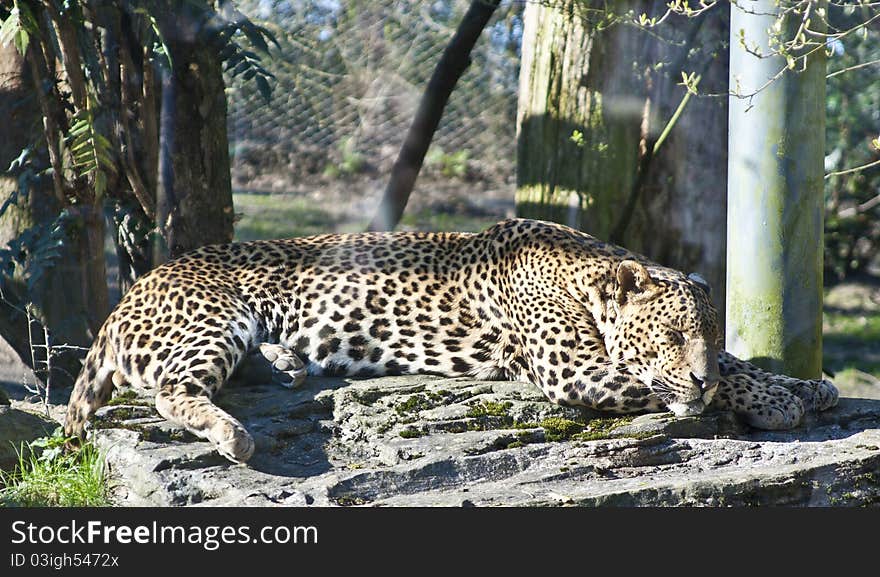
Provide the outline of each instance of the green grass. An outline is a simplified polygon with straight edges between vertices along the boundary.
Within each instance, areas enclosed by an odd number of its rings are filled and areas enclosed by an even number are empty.
[[[58,506],[67,507],[87,506],[92,507],[109,505],[109,485],[103,457],[95,447],[88,443],[74,451],[65,451],[64,446],[68,439],[63,437],[59,428],[52,437],[46,437],[29,443],[27,448],[21,447],[19,451],[19,464],[13,473],[0,472],[0,502],[3,506],[36,507]]]
[[[880,343],[880,310],[857,314],[849,314],[837,312],[826,312],[824,316],[825,328],[824,334],[826,338],[865,342]]]
[[[414,214],[406,213],[401,219],[399,228],[407,228],[425,231],[470,232],[479,232],[496,223],[499,219],[494,217],[478,216],[438,212],[426,209]]]
[[[363,223],[342,223],[329,212],[322,209],[313,201],[285,195],[257,194],[240,192],[232,194],[236,213],[240,213],[240,217],[235,226],[235,241],[307,236],[331,232],[335,230],[343,232],[353,232],[366,229],[366,218]]]
[[[233,194],[234,208],[239,217],[235,225],[235,241],[307,236],[332,232],[357,232],[365,230],[371,215],[367,214],[359,221],[350,221],[339,215],[324,209],[315,201],[284,194],[256,194],[240,191]],[[497,222],[498,218],[487,216],[476,216],[425,209],[415,213],[405,213],[397,229],[405,230],[478,232]]]
[[[823,366],[837,373],[858,370],[880,379],[880,310],[853,313],[826,311],[824,315],[823,348],[824,355]]]

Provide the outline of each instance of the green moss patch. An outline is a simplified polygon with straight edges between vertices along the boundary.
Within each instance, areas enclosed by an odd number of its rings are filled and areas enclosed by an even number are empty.
[[[394,407],[397,414],[403,416],[408,415],[433,408],[434,404],[423,394],[416,394],[407,398],[406,400],[399,403]]]
[[[409,439],[413,438],[417,438],[422,436],[426,433],[422,429],[414,427],[407,427],[398,433],[401,438]]]
[[[551,417],[541,421],[540,426],[545,430],[545,440],[553,442],[567,440],[577,433],[579,433],[584,430],[584,425],[571,420],[559,417]]]
[[[586,441],[601,440],[613,438],[611,434],[615,429],[632,422],[633,417],[618,417],[614,418],[606,418],[594,419],[590,421],[585,429],[572,437],[576,440]],[[653,433],[647,433],[645,437],[653,436]],[[635,437],[641,437],[641,435],[635,435]],[[628,436],[628,438],[633,438],[633,436]]]
[[[512,406],[512,402],[504,402],[502,403],[489,401],[485,401],[477,405],[472,406],[467,413],[466,416],[471,418],[494,417],[509,417],[508,411]]]
[[[132,389],[127,389],[116,394],[111,400],[106,403],[106,406],[126,405],[145,406],[149,404],[147,401],[139,397],[136,391]]]

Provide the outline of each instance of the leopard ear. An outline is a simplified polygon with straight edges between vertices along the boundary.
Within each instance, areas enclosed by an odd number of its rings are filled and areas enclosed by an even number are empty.
[[[687,278],[702,288],[707,295],[711,295],[711,287],[707,280],[699,274],[695,272],[691,272]]]
[[[624,260],[619,265],[616,272],[617,284],[617,289],[616,300],[620,305],[629,300],[640,299],[653,294],[654,282],[647,270],[643,265],[633,260]]]

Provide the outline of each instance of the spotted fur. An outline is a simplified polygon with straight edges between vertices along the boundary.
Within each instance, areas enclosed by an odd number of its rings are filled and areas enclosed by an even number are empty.
[[[244,462],[253,454],[253,440],[241,423],[210,401],[234,371],[263,366],[280,383],[296,387],[308,374],[366,376],[416,373],[524,380],[534,383],[556,404],[585,406],[620,413],[669,409],[680,415],[700,413],[708,404],[736,411],[757,427],[776,429],[798,426],[805,409],[822,410],[836,404],[837,391],[828,381],[804,381],[768,374],[721,351],[716,315],[703,279],[654,264],[642,257],[569,228],[545,222],[519,219],[504,221],[479,234],[451,233],[363,233],[207,246],[162,265],[136,282],[106,321],[87,356],[68,407],[66,433],[81,436],[89,416],[123,383],[155,392],[159,414],[212,442],[226,458]]]

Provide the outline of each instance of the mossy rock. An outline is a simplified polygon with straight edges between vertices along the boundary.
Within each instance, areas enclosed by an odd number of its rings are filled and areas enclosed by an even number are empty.
[[[42,437],[51,435],[53,430],[57,428],[58,424],[41,416],[12,408],[8,406],[0,406],[0,469],[10,472],[19,461],[18,451],[26,449],[28,443]]]

